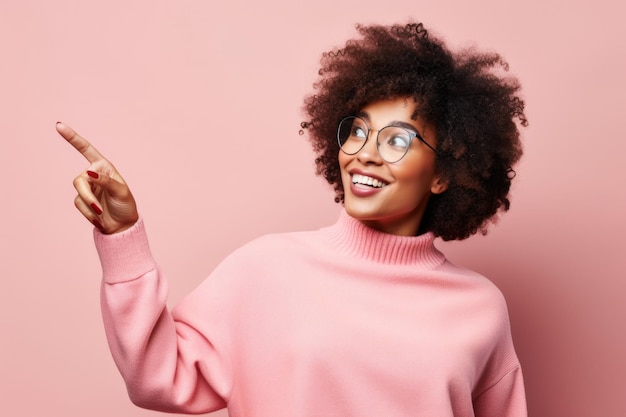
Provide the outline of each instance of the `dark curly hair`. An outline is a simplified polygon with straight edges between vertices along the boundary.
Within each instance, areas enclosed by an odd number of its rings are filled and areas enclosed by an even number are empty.
[[[417,113],[435,128],[437,143],[435,171],[449,186],[444,193],[431,195],[420,226],[420,233],[430,231],[444,240],[462,240],[479,231],[485,234],[488,221],[496,219],[497,210],[507,211],[511,205],[508,196],[514,172],[512,167],[521,157],[522,152],[517,121],[523,126],[527,125],[523,101],[519,95],[520,85],[516,78],[504,75],[509,67],[500,55],[468,49],[453,54],[442,41],[428,34],[421,23],[410,23],[406,25],[380,26],[356,26],[361,38],[349,40],[343,48],[324,53],[321,60],[320,78],[314,85],[314,93],[305,98],[303,109],[309,120],[301,124],[307,130],[316,155],[317,173],[325,178],[335,189],[335,202],[343,202],[344,194],[338,161],[339,148],[336,139],[336,128],[343,117],[356,114],[368,104],[389,98],[412,97],[418,105]]]

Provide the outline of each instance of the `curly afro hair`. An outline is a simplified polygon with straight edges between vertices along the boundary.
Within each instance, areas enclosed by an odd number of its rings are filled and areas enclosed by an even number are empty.
[[[435,128],[437,141],[436,172],[449,186],[444,193],[431,195],[422,220],[419,233],[430,231],[444,240],[462,240],[479,231],[485,235],[487,223],[496,219],[498,210],[507,211],[511,205],[508,196],[514,172],[512,167],[522,155],[518,123],[527,126],[523,100],[519,97],[520,84],[516,79],[505,74],[509,67],[500,55],[468,49],[452,53],[441,40],[429,35],[420,22],[404,25],[382,26],[355,26],[362,37],[347,42],[343,48],[324,53],[321,60],[320,78],[314,85],[314,93],[304,99],[304,112],[309,119],[301,125],[308,133],[316,155],[317,172],[333,186],[336,193],[335,202],[343,202],[344,194],[338,161],[339,147],[336,140],[336,131],[339,121],[346,116],[355,115],[368,104],[389,98],[412,97],[418,105],[417,111],[424,120]]]

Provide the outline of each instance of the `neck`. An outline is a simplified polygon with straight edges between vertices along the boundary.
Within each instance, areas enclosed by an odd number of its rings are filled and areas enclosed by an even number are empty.
[[[359,214],[347,212],[349,215],[369,228],[388,234],[400,236],[416,236],[420,234],[420,227],[423,216],[424,210],[420,208],[415,212],[406,214],[402,214],[394,217],[382,219],[376,219],[360,218]]]

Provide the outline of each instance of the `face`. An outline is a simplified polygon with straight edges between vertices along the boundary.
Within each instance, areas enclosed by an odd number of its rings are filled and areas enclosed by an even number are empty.
[[[388,163],[379,156],[376,144],[376,136],[379,130],[390,125],[401,125],[420,134],[430,145],[436,148],[435,131],[419,117],[415,120],[411,118],[416,108],[416,104],[411,98],[396,98],[372,103],[364,107],[358,115],[367,122],[370,128],[369,137],[362,149],[354,155],[349,155],[339,150],[339,162],[345,196],[344,205],[348,214],[372,228],[391,234],[411,236],[417,234],[422,217],[430,196],[445,191],[446,187],[434,173],[435,161],[435,152],[417,138],[413,139],[406,155],[397,163]]]

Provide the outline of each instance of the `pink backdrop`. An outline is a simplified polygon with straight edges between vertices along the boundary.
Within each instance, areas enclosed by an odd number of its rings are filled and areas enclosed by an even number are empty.
[[[454,261],[491,276],[508,298],[515,342],[524,368],[531,416],[626,416],[626,346],[623,260],[626,204],[624,158],[625,31],[618,1],[465,1],[367,0],[355,1],[319,0],[306,2],[279,0],[236,2],[218,6],[209,1],[0,1],[0,220],[0,292],[0,414],[8,416],[132,416],[155,415],[132,406],[108,352],[99,316],[99,264],[92,243],[91,228],[73,208],[72,178],[87,165],[54,131],[54,122],[62,119],[88,137],[116,164],[133,188],[149,228],[153,250],[171,280],[171,305],[197,285],[228,252],[254,237],[269,232],[316,228],[334,221],[338,210],[329,188],[313,175],[312,154],[299,132],[301,98],[309,91],[321,53],[354,34],[353,22],[393,23],[412,15],[446,37],[453,46],[476,45],[501,52],[524,84],[531,126],[525,132],[526,156],[518,171],[512,209],[486,237],[475,237],[465,242],[439,245]]]

